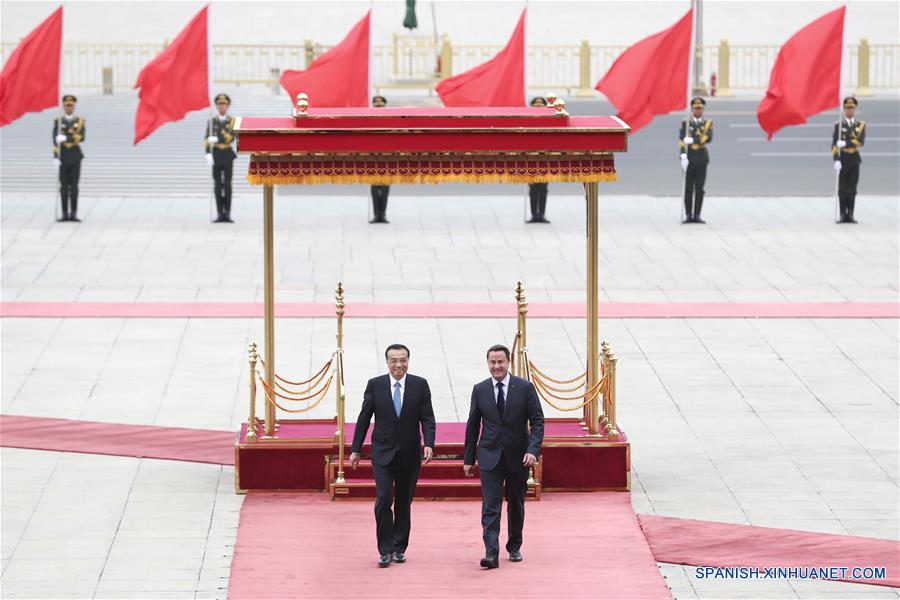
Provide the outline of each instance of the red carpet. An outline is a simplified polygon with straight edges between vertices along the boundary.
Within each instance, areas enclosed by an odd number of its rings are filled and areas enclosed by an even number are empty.
[[[24,416],[0,415],[0,445],[7,447],[161,459],[228,465],[234,465],[233,444],[236,436],[233,432],[140,425],[132,425]]]
[[[640,515],[641,527],[657,561],[662,562],[698,566],[725,567],[731,566],[762,567],[849,567],[868,567],[885,567],[887,579],[854,579],[850,577],[835,577],[836,580],[900,587],[900,542],[860,537],[828,534],[647,515]]]
[[[889,302],[608,302],[600,304],[600,316],[604,318],[900,318],[900,304]],[[76,318],[263,318],[263,304],[251,302],[0,302],[0,317]],[[349,318],[512,318],[516,315],[515,303],[347,303],[345,316]],[[530,302],[528,318],[585,318],[585,304],[577,302]],[[329,303],[276,303],[276,316],[299,318],[334,318],[334,305]]]
[[[371,502],[330,502],[324,494],[249,494],[243,503],[229,582],[228,598],[391,598],[475,598],[479,600],[511,598],[630,598],[671,598],[639,527],[627,493],[546,494],[539,503],[527,504],[522,564],[511,564],[503,553],[499,570],[484,571],[477,565],[482,552],[479,502],[416,502],[413,507],[413,527],[407,563],[380,569],[376,566],[375,527]],[[505,516],[500,544],[505,543]]]

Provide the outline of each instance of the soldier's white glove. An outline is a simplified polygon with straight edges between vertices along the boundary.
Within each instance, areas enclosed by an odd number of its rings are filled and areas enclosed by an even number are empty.
[[[204,156],[206,156],[206,161],[208,165],[208,166],[212,167],[214,165],[214,161],[213,157],[211,153],[208,153]]]
[[[690,145],[694,143],[694,141],[693,137],[689,136],[685,136],[683,139],[683,141],[686,145]]]
[[[836,172],[840,172],[842,167],[841,162],[839,161],[834,161],[833,165]]]
[[[68,137],[64,134],[58,134],[55,138],[56,142],[58,143],[62,143],[66,141]]]
[[[686,154],[681,154],[680,159],[681,167],[683,171],[687,171],[686,170],[688,166],[688,158]]]
[[[217,142],[219,141],[218,136],[214,136],[212,135],[208,137],[207,138],[207,142],[211,144],[219,143]]]
[[[836,143],[837,148],[841,149],[845,147],[846,147],[847,144],[845,140],[838,140]]]
[[[61,162],[59,158],[54,158],[53,161],[53,165],[58,168],[61,166]]]

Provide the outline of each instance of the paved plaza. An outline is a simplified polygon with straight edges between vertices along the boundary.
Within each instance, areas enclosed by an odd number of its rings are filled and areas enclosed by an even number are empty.
[[[632,442],[632,505],[640,513],[890,539],[900,539],[898,492],[898,321],[890,318],[818,319],[801,316],[775,319],[601,319],[600,330],[618,356],[619,421]],[[233,494],[233,468],[146,459],[2,449],[2,597],[224,598],[242,496]],[[338,279],[347,288],[347,303],[513,302],[515,281],[521,279],[532,302],[581,302],[584,296],[583,199],[552,194],[547,226],[522,224],[522,189],[506,195],[390,199],[387,227],[367,225],[365,187],[348,196],[293,195],[276,198],[276,280],[278,301],[330,303]],[[680,226],[678,199],[605,195],[601,185],[601,296],[603,302],[896,302],[898,297],[898,207],[895,197],[862,197],[857,201],[860,226],[834,226],[830,198],[708,198],[707,226]],[[262,341],[262,321],[248,318],[4,318],[2,324],[2,413],[221,430],[235,430],[247,413],[246,344]],[[256,193],[236,198],[235,225],[210,225],[205,200],[196,198],[84,198],[83,224],[53,224],[51,198],[22,194],[2,198],[2,302],[184,302],[261,301],[262,290],[261,207]],[[482,352],[493,342],[511,342],[516,320],[509,318],[351,318],[344,323],[349,415],[356,415],[366,379],[383,371],[382,347],[399,340],[412,347],[411,371],[429,378],[439,421],[464,421],[472,385],[486,376]],[[896,589],[828,582],[698,581],[691,567],[660,565],[676,598],[777,598],[898,597]],[[278,371],[299,378],[318,369],[335,348],[333,318],[287,318],[277,321]],[[582,319],[536,318],[529,320],[529,347],[535,363],[558,376],[574,376],[584,363],[585,333]],[[323,402],[311,417],[331,417],[335,408]]]

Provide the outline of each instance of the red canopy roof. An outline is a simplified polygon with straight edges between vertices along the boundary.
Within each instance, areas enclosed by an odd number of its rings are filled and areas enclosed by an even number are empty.
[[[599,116],[576,117],[556,113],[555,108],[360,108],[309,109],[308,113],[293,117],[243,117],[236,125],[239,152],[252,154],[248,178],[253,184],[270,183],[430,183],[450,181],[482,182],[607,181],[616,178],[611,153],[626,151],[628,126],[615,117]]]

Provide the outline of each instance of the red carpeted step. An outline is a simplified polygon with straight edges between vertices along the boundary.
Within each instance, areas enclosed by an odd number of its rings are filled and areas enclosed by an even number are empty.
[[[445,478],[419,479],[416,488],[416,498],[433,500],[440,499],[467,498],[479,499],[481,495],[480,479],[474,477],[470,478]],[[345,484],[331,484],[329,492],[333,498],[374,498],[376,494],[376,485],[374,479],[361,479],[346,479]],[[529,486],[526,497],[530,499],[540,499],[540,482],[534,485]]]
[[[427,479],[447,479],[464,478],[463,463],[462,459],[438,459],[428,463],[423,463],[420,470],[419,479],[421,481]],[[347,461],[345,461],[344,471],[346,480],[369,479],[373,478],[372,464],[370,460],[361,460],[356,469],[352,469]],[[477,479],[478,473],[477,466],[474,471],[475,476]],[[337,466],[335,462],[333,469],[336,470]]]
[[[424,499],[449,498],[481,498],[480,480],[473,478],[436,478],[434,479],[419,479],[416,489],[416,497]],[[360,479],[356,480],[349,480],[343,485],[333,485],[332,496],[338,498],[374,498],[376,494],[375,480],[371,479]]]
[[[465,477],[463,469],[463,459],[437,458],[421,466],[416,493],[417,497],[429,499],[454,498],[480,498],[480,483],[476,466],[473,477]],[[350,468],[348,462],[344,462],[344,484],[336,485],[337,473],[337,461],[335,457],[329,457],[326,464],[325,479],[329,483],[328,490],[332,498],[371,498],[375,496],[375,484],[371,459],[361,460],[356,469]],[[534,470],[534,483],[529,486],[528,497],[540,500],[542,468],[540,462]]]

